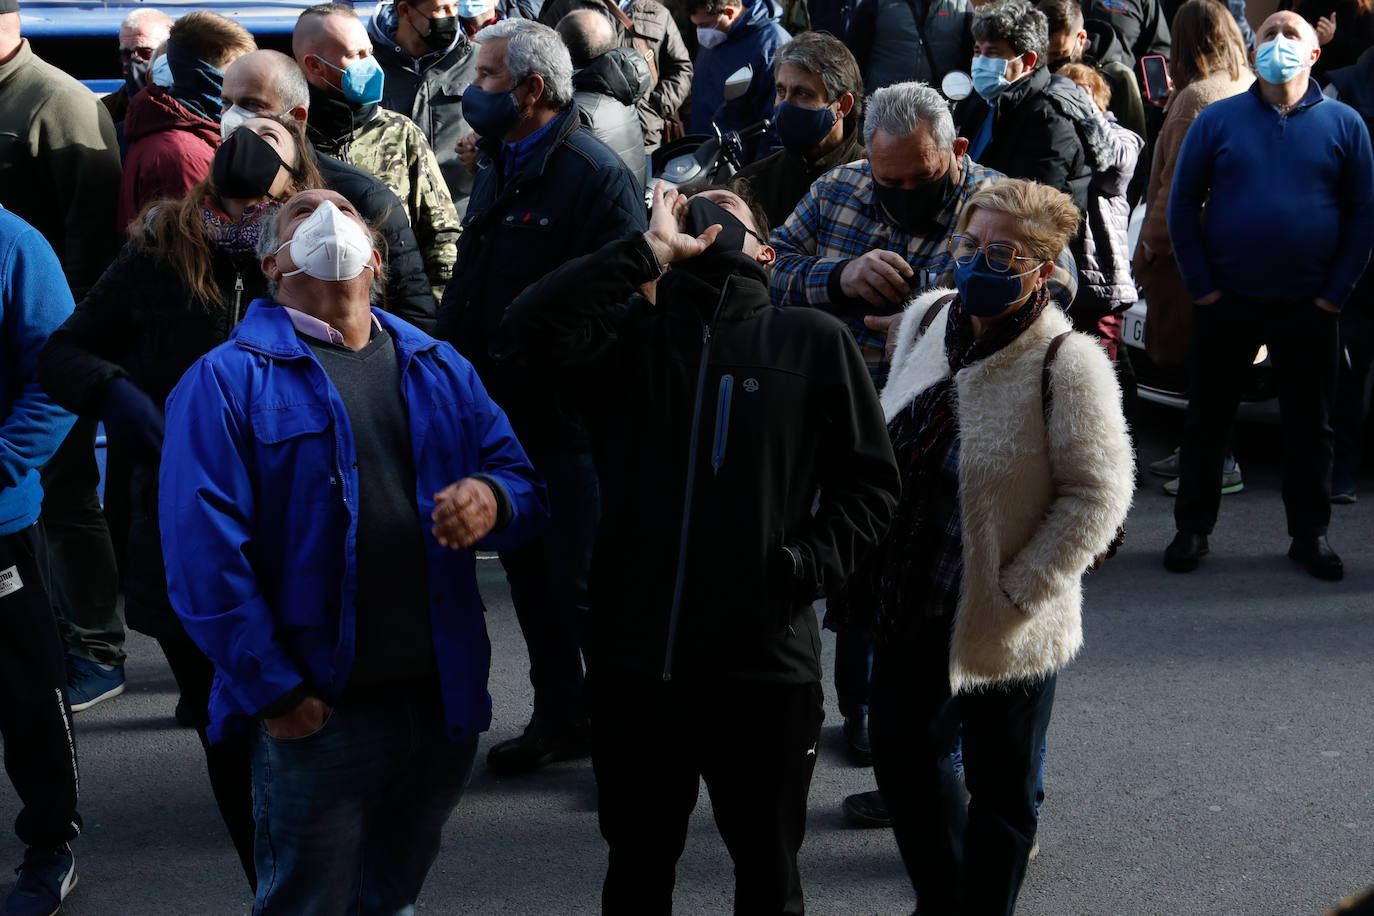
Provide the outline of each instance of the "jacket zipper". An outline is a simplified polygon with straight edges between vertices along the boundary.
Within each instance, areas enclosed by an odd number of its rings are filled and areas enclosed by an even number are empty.
[[[713,471],[717,476],[723,464],[727,443],[733,387],[733,376],[729,374],[724,374],[721,379],[718,391],[715,436],[712,457],[712,465]]]
[[[700,362],[693,408],[687,459],[687,468],[677,567],[670,613],[663,677],[664,682],[672,680],[675,645],[685,581],[686,565],[696,473],[696,458],[700,442],[699,430],[711,349],[713,330],[730,287],[730,281],[727,277],[710,323],[703,323]]]
[[[240,311],[242,294],[244,287],[243,279],[241,270],[236,272],[233,322],[231,325],[231,330],[240,322]]]

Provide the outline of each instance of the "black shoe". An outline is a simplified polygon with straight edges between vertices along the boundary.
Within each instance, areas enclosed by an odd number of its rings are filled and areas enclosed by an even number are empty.
[[[532,721],[520,737],[502,742],[492,747],[487,758],[488,771],[494,776],[502,777],[526,774],[539,769],[549,763],[586,757],[590,755],[590,730],[587,722],[583,720],[569,725],[551,727]]]
[[[1337,581],[1343,579],[1343,564],[1341,558],[1330,546],[1325,536],[1294,538],[1288,554],[1290,558],[1303,564],[1311,575],[1317,578],[1330,581]]]
[[[1206,535],[1179,531],[1164,552],[1164,564],[1167,569],[1174,572],[1191,572],[1197,568],[1202,557],[1208,553],[1209,549]]]
[[[890,828],[893,823],[880,791],[874,790],[850,795],[843,800],[842,807],[846,821],[852,826],[863,828]]]
[[[844,717],[843,732],[845,739],[847,756],[852,764],[859,767],[867,767],[872,766],[872,754],[869,740],[867,716],[859,713],[859,715]]]

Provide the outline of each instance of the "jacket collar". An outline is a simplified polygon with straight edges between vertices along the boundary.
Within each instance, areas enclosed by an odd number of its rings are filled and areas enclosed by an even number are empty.
[[[16,74],[31,66],[36,57],[33,53],[27,38],[21,38],[19,49],[12,59],[0,66],[0,83],[5,82]]]
[[[1051,74],[1046,66],[1037,61],[1037,66],[1030,76],[1020,81],[1007,89],[995,99],[995,107],[1000,111],[1018,107],[1030,96],[1043,91],[1049,85]]]
[[[732,274],[727,278],[724,290],[711,285],[689,271],[678,269],[660,281],[660,291],[664,296],[666,310],[690,316],[704,324],[714,326],[721,323],[745,321],[772,306],[766,279],[740,274]]]
[[[1308,87],[1302,99],[1287,113],[1290,115],[1308,109],[1325,100],[1325,96],[1316,80],[1309,76]],[[1261,94],[1261,82],[1258,78],[1251,83],[1248,92],[1267,110],[1278,112]]]
[[[300,339],[286,309],[271,299],[255,299],[230,339],[239,347],[277,359],[293,359],[307,357],[311,354],[308,345]],[[438,347],[438,342],[406,322],[376,308],[371,308],[374,318],[390,335],[395,342],[400,363],[403,369],[415,354],[432,350]]]

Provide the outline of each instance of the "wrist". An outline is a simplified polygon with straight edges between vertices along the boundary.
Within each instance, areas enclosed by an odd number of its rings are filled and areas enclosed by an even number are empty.
[[[646,231],[643,236],[645,244],[661,275],[665,267],[673,261],[673,249],[671,245],[657,236],[651,231]]]

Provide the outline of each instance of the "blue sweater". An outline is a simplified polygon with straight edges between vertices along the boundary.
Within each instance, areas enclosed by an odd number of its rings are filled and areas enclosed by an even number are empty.
[[[58,258],[40,233],[18,217],[0,207],[0,535],[12,534],[33,524],[39,516],[42,500],[39,469],[52,456],[76,419],[53,402],[40,388],[35,371],[38,354],[48,337],[74,310],[73,299]]]
[[[1284,118],[1260,96],[1258,80],[1250,90],[1212,104],[1195,119],[1182,145],[1169,198],[1167,217],[1171,240],[1183,278],[1194,300],[1221,289],[1256,298],[1323,298],[1342,306],[1365,268],[1374,239],[1370,207],[1374,200],[1374,163],[1368,131],[1358,114],[1345,104],[1324,97],[1314,80],[1302,101]]]

